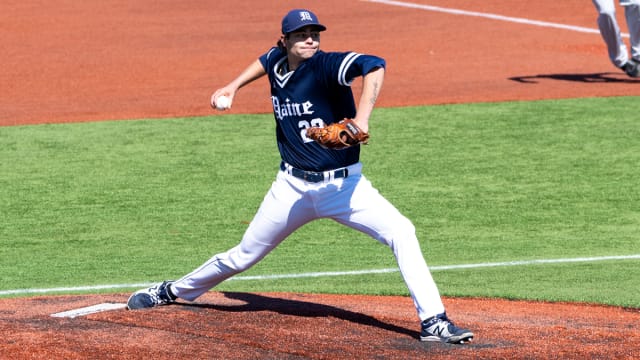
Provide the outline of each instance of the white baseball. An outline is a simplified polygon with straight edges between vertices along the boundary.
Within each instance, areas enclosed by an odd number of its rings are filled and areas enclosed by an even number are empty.
[[[221,111],[228,110],[231,106],[231,102],[230,98],[224,95],[221,95],[215,100],[216,108]]]

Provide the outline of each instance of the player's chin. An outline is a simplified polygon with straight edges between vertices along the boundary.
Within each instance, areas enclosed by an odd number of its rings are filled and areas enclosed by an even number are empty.
[[[305,49],[302,49],[300,52],[300,57],[305,58],[311,58],[318,50],[318,48],[309,48]]]

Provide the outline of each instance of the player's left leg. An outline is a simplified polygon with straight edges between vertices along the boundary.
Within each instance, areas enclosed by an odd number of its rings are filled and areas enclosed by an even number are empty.
[[[621,68],[627,64],[628,60],[628,55],[627,48],[621,36],[621,31],[616,19],[616,12],[614,0],[592,0],[595,7],[598,13],[597,22],[601,35],[607,47],[608,54],[611,61],[615,66]]]
[[[331,197],[323,197],[323,203],[316,207],[323,212],[322,216],[330,217],[345,225],[365,233],[384,244],[389,246],[395,256],[402,276],[414,301],[419,317],[423,320],[445,311],[441,300],[439,292],[424,258],[415,231],[414,225],[377,191],[364,176],[358,174],[345,179],[340,190]]]
[[[628,27],[630,37],[631,53],[632,59],[637,62],[640,62],[640,0],[622,0],[621,4],[624,8],[625,16]]]
[[[366,233],[391,248],[396,258],[400,271],[412,297],[421,322],[420,341],[440,341],[450,343],[464,343],[470,341],[474,336],[473,332],[456,326],[448,318],[435,283],[423,257],[413,224],[376,190],[365,177],[358,174],[348,177],[340,186],[340,190],[325,203],[316,208],[323,210],[322,216],[329,216],[343,224]]]

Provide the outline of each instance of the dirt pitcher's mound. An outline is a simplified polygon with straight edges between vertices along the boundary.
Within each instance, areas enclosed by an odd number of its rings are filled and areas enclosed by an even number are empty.
[[[410,359],[422,358],[526,359],[630,359],[640,354],[640,311],[614,307],[574,304],[558,304],[488,299],[443,299],[450,315],[460,326],[472,329],[477,335],[473,342],[463,345],[418,342],[418,323],[410,298],[395,296],[362,296],[273,293],[231,293],[209,292],[194,303],[184,303],[152,309],[132,311],[120,309],[72,317],[54,317],[50,315],[98,304],[126,302],[128,294],[65,296],[7,299],[0,301],[0,323],[2,355],[7,358],[62,359],[98,358],[265,359]]]

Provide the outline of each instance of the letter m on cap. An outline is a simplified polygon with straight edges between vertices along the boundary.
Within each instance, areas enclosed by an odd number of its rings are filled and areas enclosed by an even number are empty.
[[[300,15],[300,20],[303,21],[313,21],[313,20],[310,13],[306,11],[302,11],[298,14]]]

